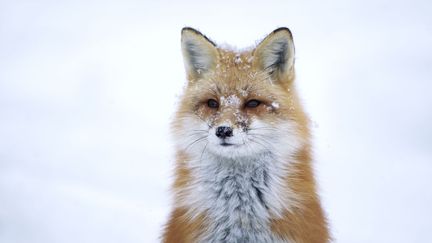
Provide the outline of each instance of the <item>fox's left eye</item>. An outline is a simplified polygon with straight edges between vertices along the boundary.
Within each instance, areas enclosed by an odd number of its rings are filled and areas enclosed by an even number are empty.
[[[256,100],[250,100],[246,102],[245,107],[250,108],[254,108],[258,107],[261,103],[260,101]]]

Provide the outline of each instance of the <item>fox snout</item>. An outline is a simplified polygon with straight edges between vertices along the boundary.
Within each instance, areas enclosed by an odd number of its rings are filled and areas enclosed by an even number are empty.
[[[225,123],[218,124],[209,130],[208,138],[210,143],[208,147],[211,150],[216,149],[221,152],[219,149],[233,146],[238,149],[247,143],[248,137],[245,131],[242,127],[238,127],[234,125],[227,122],[223,122]],[[227,151],[223,151],[222,153],[225,155]]]
[[[233,136],[233,129],[231,127],[225,126],[220,126],[216,128],[216,133],[215,131],[216,136],[222,139],[226,139],[225,138]]]

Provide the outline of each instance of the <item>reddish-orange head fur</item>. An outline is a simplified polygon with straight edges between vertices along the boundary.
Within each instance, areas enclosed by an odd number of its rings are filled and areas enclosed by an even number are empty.
[[[326,224],[315,189],[315,184],[310,165],[310,153],[308,120],[299,102],[294,85],[294,46],[291,33],[287,28],[277,29],[268,36],[255,48],[241,52],[220,48],[201,33],[191,28],[183,28],[182,33],[182,47],[188,81],[173,123],[173,129],[177,150],[177,161],[176,178],[174,186],[175,198],[175,207],[165,231],[164,242],[193,242],[246,240],[250,242],[263,241],[294,242],[328,242],[329,238]]]

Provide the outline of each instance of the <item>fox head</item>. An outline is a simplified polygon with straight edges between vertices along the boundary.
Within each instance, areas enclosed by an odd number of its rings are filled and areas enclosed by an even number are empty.
[[[218,158],[232,159],[245,158],[261,154],[270,153],[281,155],[292,153],[304,142],[308,135],[307,126],[307,119],[299,104],[294,88],[294,47],[292,35],[288,28],[279,28],[272,32],[255,47],[244,51],[239,52],[220,47],[200,32],[191,28],[184,28],[182,32],[181,41],[182,52],[188,81],[173,125],[174,134],[177,142],[177,147],[184,153],[197,156],[201,156],[207,153]]]

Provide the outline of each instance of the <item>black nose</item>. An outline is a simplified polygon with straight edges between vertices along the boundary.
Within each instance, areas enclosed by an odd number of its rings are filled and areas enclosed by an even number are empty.
[[[227,137],[229,137],[233,136],[233,131],[231,127],[223,126],[221,126],[216,129],[216,136],[223,139]]]

